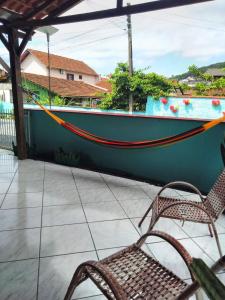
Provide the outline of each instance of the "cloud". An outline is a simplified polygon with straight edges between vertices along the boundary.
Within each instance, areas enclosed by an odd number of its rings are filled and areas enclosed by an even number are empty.
[[[176,53],[180,57],[180,61],[190,58],[194,62],[205,62],[222,56],[225,51],[225,22],[224,18],[225,0],[216,0],[216,1],[159,11],[140,14],[132,16],[133,36],[133,45],[136,68],[148,65],[164,56]],[[56,26],[60,29],[58,33],[51,37],[51,52],[54,53],[82,60],[88,63],[100,73],[110,73],[118,61],[127,61],[127,37],[125,29],[126,27],[126,17],[120,17],[108,19],[79,23]],[[67,14],[73,14],[93,11],[95,9],[104,9],[114,7],[116,0],[110,0],[106,1],[98,0],[86,0],[66,13]],[[40,50],[47,51],[46,39],[43,34],[37,33],[29,46]],[[145,0],[132,0],[131,4],[141,3]],[[0,47],[0,54],[2,50]]]

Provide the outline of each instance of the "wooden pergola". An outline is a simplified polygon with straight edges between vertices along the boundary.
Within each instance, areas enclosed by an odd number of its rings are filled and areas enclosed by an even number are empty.
[[[115,0],[115,8],[103,10],[97,10],[92,12],[72,15],[60,16],[73,7],[81,3],[84,0],[0,0],[0,39],[9,52],[11,72],[12,89],[15,119],[18,154],[18,159],[26,159],[27,157],[24,123],[24,119],[23,102],[21,84],[21,74],[20,57],[28,42],[32,38],[35,29],[42,26],[80,22],[114,17],[159,10],[211,1],[214,0],[156,0],[134,5],[125,6],[122,0]]]

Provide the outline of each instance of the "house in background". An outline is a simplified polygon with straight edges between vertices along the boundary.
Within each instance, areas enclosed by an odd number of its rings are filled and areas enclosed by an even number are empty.
[[[64,99],[66,104],[84,106],[93,107],[101,97],[101,95],[109,92],[108,88],[101,85],[102,80],[100,80],[100,76],[90,67],[84,62],[52,54],[50,54],[50,97],[54,100],[57,96]],[[25,89],[30,90],[38,94],[40,98],[48,100],[49,92],[48,62],[49,62],[47,53],[31,49],[27,49],[23,54],[21,58],[21,63],[23,83]],[[26,94],[25,99],[26,101]]]
[[[189,86],[190,87],[195,87],[197,83],[201,83],[203,81],[200,79],[198,79],[193,76],[189,76],[183,79],[179,80],[179,83],[185,84]]]
[[[209,74],[209,75],[213,76],[214,80],[219,79],[223,77],[225,77],[225,71],[224,69],[214,68],[209,68],[205,73],[205,74]]]
[[[12,103],[12,88],[11,83],[8,72],[6,70],[2,69],[0,69],[0,102],[8,103]]]
[[[81,61],[73,59],[52,54],[50,54],[50,69],[51,77],[53,77],[68,80],[73,80],[82,81],[91,84],[95,85],[99,80],[99,75],[90,67],[85,63]],[[21,58],[21,68],[23,73],[30,73],[39,75],[48,76],[48,54],[44,52],[31,49],[27,49],[23,54]]]
[[[51,100],[58,96],[64,99],[66,105],[68,104],[72,105],[81,106],[94,107],[102,94],[108,93],[107,89],[86,83],[82,81],[69,80],[53,77],[51,79],[51,90],[50,94]],[[28,73],[22,73],[23,87],[27,90],[32,91],[39,96],[39,98],[48,102],[49,92],[48,88],[49,84],[48,77],[46,76]],[[29,102],[29,98],[27,98],[25,93],[24,97],[25,101]]]
[[[108,93],[111,93],[112,91],[112,85],[110,81],[109,82],[110,78],[106,77],[101,77],[100,79],[96,84],[97,86],[102,88],[106,89]]]

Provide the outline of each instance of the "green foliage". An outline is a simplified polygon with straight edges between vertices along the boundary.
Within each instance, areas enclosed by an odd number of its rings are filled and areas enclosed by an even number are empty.
[[[197,95],[205,95],[205,93],[211,88],[204,83],[200,82],[201,83],[197,83],[195,87],[195,88]]]
[[[225,78],[222,77],[212,82],[211,87],[211,88],[216,89],[220,89],[225,88]]]
[[[148,95],[150,95],[157,99],[161,96],[166,96],[173,90],[173,85],[171,81],[162,76],[158,75],[155,73],[144,73],[143,70],[135,70],[132,76],[129,75],[128,65],[125,63],[119,63],[111,77],[110,81],[112,84],[112,93],[104,96],[100,104],[100,108],[105,109],[128,109],[129,97],[130,92],[132,92],[134,100],[134,110],[145,110],[146,99]]]
[[[65,99],[60,97],[57,95],[53,98],[52,103],[54,104],[52,105],[59,106],[65,106]]]
[[[203,73],[204,73],[208,70],[206,69],[213,68],[224,69],[225,67],[225,62],[220,62],[222,63],[217,63],[202,67],[199,68],[199,70]],[[171,78],[175,79],[180,80],[184,79],[193,74],[189,73],[191,72],[185,72],[185,73],[178,75],[172,76]]]
[[[198,79],[200,79],[203,81],[198,83],[195,86],[195,88],[197,95],[207,95],[210,90],[221,90],[225,88],[225,78],[222,77],[214,80],[212,75],[204,73],[202,73],[201,69],[197,68],[195,65],[191,65],[189,68],[189,72]]]
[[[189,67],[189,71],[192,75],[198,79],[202,79],[204,81],[208,82],[212,82],[213,80],[213,76],[209,74],[205,73],[199,68],[195,65],[194,64]]]
[[[199,78],[201,78],[202,73],[197,66],[193,64],[194,65],[189,66],[188,71],[189,69],[190,74],[191,74],[196,77]]]

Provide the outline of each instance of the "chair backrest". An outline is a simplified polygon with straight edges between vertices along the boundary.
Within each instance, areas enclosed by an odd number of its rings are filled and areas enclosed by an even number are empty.
[[[204,203],[209,211],[210,211],[212,217],[215,219],[223,212],[221,211],[225,210],[225,169],[224,169],[213,186],[206,198],[206,199]]]

